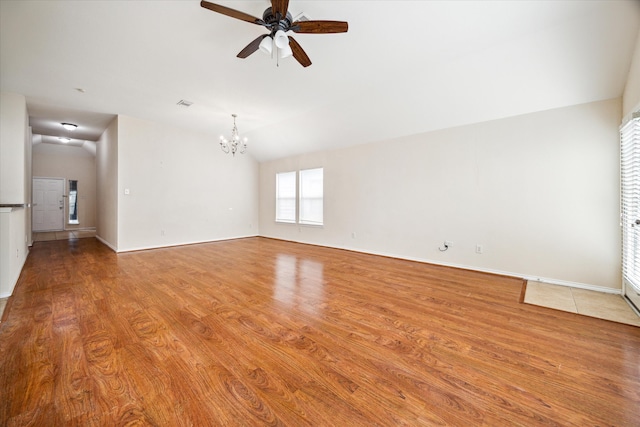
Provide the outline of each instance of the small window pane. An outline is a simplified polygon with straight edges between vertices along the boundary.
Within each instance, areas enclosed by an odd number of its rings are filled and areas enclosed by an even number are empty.
[[[317,168],[319,169],[300,170],[300,224],[323,225],[323,168]]]
[[[296,219],[296,171],[292,172],[276,173],[276,222],[290,222],[295,223]]]
[[[68,205],[68,210],[69,214],[68,223],[71,224],[79,224],[78,207],[78,189],[77,180],[69,180]]]

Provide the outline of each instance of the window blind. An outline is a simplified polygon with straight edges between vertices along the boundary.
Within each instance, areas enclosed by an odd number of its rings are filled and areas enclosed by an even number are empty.
[[[640,116],[635,116],[621,128],[621,204],[622,240],[622,255],[623,279],[640,293],[640,224],[635,224],[640,218]]]
[[[296,171],[291,172],[277,173],[276,176],[276,222],[296,222]]]
[[[300,170],[300,217],[299,221],[301,224],[318,225],[323,225],[323,168],[317,168],[319,169]]]

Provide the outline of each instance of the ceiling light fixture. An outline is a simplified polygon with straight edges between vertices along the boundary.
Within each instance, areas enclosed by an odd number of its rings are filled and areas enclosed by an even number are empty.
[[[74,131],[78,126],[74,124],[64,122],[60,124],[67,130],[70,131]]]
[[[230,151],[234,157],[236,152],[242,154],[246,153],[248,138],[240,138],[236,124],[236,114],[232,114],[233,120],[233,126],[232,130],[231,139],[227,140],[224,136],[220,135],[220,143],[222,151],[228,154]]]
[[[293,55],[292,49],[291,49],[288,37],[283,30],[279,30],[274,33],[268,35],[263,38],[259,45],[259,49],[270,56],[273,52],[275,46],[278,57],[282,59],[287,58]]]
[[[71,139],[67,137],[60,137],[58,138],[61,142],[66,143],[67,143],[71,141]]]
[[[263,52],[270,55],[272,53],[273,45],[273,41],[271,37],[269,36],[265,36],[267,37],[264,37],[259,46],[259,49]]]
[[[289,45],[289,41],[288,37],[283,30],[277,30],[273,38],[275,43],[277,47],[281,49]]]

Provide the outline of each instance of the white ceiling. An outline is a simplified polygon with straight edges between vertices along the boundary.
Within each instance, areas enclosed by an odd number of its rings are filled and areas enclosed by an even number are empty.
[[[353,145],[576,104],[618,97],[622,95],[640,25],[640,1],[291,1],[289,8],[293,15],[303,12],[311,19],[348,20],[348,34],[300,34],[295,36],[314,63],[303,69],[293,58],[277,62],[258,51],[245,60],[236,58],[238,51],[266,30],[201,8],[198,0],[162,1],[24,1],[0,0],[0,90],[26,95],[33,133],[56,136],[64,133],[58,124],[64,120],[80,125],[73,137],[95,141],[115,114],[122,114],[188,128],[211,135],[214,144],[221,133],[230,134],[233,113],[237,113],[241,135],[249,137],[250,153],[260,161],[308,152]],[[216,2],[259,17],[270,4],[265,0]],[[181,99],[195,103],[188,108],[175,105]]]

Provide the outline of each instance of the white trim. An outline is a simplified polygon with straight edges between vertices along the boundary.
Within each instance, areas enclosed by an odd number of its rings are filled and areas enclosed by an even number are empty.
[[[97,235],[96,234],[95,238],[105,245],[115,252],[117,253],[118,252],[117,248],[113,246],[104,239]]]
[[[620,289],[611,288],[600,286],[567,281],[556,279],[547,278],[529,277],[522,277],[526,280],[556,285],[589,290],[598,292],[611,294],[622,295],[622,290]]]
[[[600,286],[558,279],[535,276],[525,275],[518,273],[492,269],[483,268],[439,261],[422,258],[408,257],[386,252],[368,251],[345,247],[325,245],[300,241],[289,240],[275,237],[263,236],[261,237],[270,238],[276,240],[290,241],[296,243],[307,244],[311,245],[344,250],[361,253],[387,257],[417,262],[478,272],[510,277],[517,278],[529,281],[534,281],[563,286],[577,288],[611,294],[622,295],[622,289],[611,288]]]
[[[232,237],[198,241],[193,241],[178,243],[154,246],[143,246],[125,249],[113,250],[118,253],[122,253],[140,251],[156,249],[184,246],[207,243],[219,242],[220,241],[235,240],[254,237],[260,237],[256,234],[249,235]],[[109,244],[106,245],[113,249]]]
[[[17,274],[11,283],[13,283],[11,287],[11,292],[7,294],[0,294],[0,298],[4,299],[12,296],[14,291],[25,264],[29,254],[29,248],[27,247],[25,256],[22,260],[21,264],[18,270],[17,269]]]

